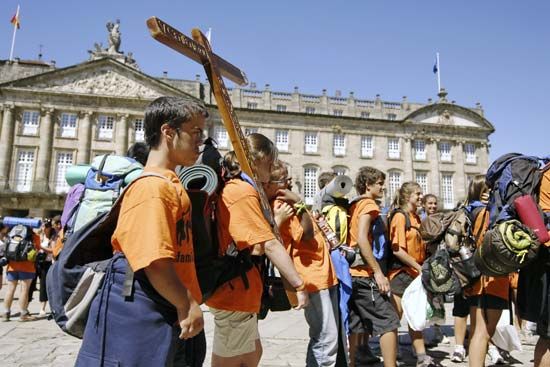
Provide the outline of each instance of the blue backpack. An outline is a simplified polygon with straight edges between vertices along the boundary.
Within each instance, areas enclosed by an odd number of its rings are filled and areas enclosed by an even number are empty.
[[[492,227],[497,223],[518,217],[516,215],[513,203],[515,199],[523,195],[531,195],[536,198],[543,172],[541,169],[543,165],[542,162],[547,162],[550,157],[543,159],[536,157],[523,155],[519,153],[510,153],[502,156],[493,162],[489,168],[486,175],[486,182],[491,191],[488,207],[490,214],[490,227]]]
[[[124,190],[109,210],[101,213],[93,218],[70,236],[66,241],[63,249],[49,270],[46,282],[46,287],[50,306],[54,320],[64,332],[82,339],[88,317],[89,308],[95,296],[102,286],[106,271],[110,267],[113,260],[113,249],[111,243],[111,239],[117,224],[121,205],[124,194],[128,190]],[[123,295],[128,296],[132,293],[133,271],[128,267],[126,272],[127,278]],[[146,173],[135,179],[132,183],[146,177],[155,176],[167,180],[166,177],[153,173]]]

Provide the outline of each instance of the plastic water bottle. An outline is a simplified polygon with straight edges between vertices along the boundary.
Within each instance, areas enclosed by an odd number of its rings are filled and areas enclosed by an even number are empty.
[[[472,252],[470,250],[467,246],[462,245],[459,250],[459,253],[462,260],[466,260],[470,258],[472,256]]]

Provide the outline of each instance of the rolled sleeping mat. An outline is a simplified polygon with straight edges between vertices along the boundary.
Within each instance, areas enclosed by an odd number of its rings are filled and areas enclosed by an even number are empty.
[[[28,218],[10,217],[8,216],[3,218],[3,224],[9,227],[13,227],[17,225],[21,225],[26,226],[33,228],[40,228],[42,223],[40,219]]]
[[[206,192],[209,196],[215,193],[218,187],[219,180],[215,171],[209,166],[201,164],[197,164],[189,167],[182,168],[179,172],[178,176],[183,186],[187,190],[198,190]]]
[[[73,186],[76,184],[85,182],[88,172],[92,166],[88,165],[79,164],[77,165],[73,165],[67,168],[65,175],[65,178],[69,186]]]
[[[326,194],[336,198],[341,198],[348,194],[352,190],[353,186],[353,181],[349,176],[343,175],[337,175],[324,189]]]

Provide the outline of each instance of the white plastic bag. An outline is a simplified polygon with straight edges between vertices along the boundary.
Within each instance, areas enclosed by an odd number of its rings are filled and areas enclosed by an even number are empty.
[[[402,306],[404,314],[410,327],[416,331],[421,331],[428,326],[428,321],[427,312],[429,307],[426,290],[424,288],[421,281],[421,276],[417,276],[410,285],[406,288],[402,298]]]
[[[515,327],[509,324],[510,316],[510,310],[503,310],[494,334],[492,338],[492,342],[499,348],[504,350],[510,352],[517,350],[520,351],[522,350],[521,343],[518,333]]]

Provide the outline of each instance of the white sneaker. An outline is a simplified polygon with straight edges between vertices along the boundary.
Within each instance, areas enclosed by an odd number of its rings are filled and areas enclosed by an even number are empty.
[[[441,344],[445,345],[449,345],[451,344],[451,340],[445,335],[444,334],[440,343]]]
[[[501,355],[499,351],[496,346],[492,345],[490,345],[487,354],[489,355],[492,364],[504,364],[504,359]]]
[[[462,346],[458,346],[460,347],[455,347],[454,351],[451,357],[451,361],[454,362],[461,363],[465,361],[466,357],[466,351],[464,347]]]

